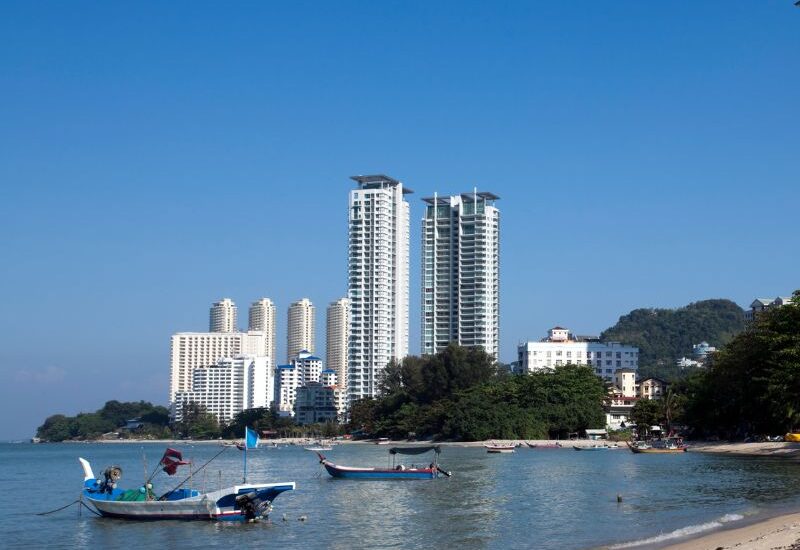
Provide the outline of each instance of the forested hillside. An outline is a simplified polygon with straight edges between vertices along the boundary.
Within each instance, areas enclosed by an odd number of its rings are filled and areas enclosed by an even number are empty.
[[[731,341],[733,337],[744,329],[744,312],[736,303],[725,299],[713,299],[696,302],[677,309],[637,309],[621,317],[617,324],[602,333],[600,338],[604,341],[618,341],[639,347],[640,351],[639,364],[641,374],[659,376],[663,378],[673,378],[679,370],[674,366],[676,360],[683,356],[690,357],[692,350],[692,345],[704,341],[715,347],[719,348]]]

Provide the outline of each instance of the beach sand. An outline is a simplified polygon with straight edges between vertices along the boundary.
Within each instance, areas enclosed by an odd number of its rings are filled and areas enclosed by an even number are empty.
[[[678,544],[667,546],[668,550],[712,550],[727,549],[754,550],[800,549],[800,513],[794,513],[773,518],[738,528],[718,531],[690,540]]]

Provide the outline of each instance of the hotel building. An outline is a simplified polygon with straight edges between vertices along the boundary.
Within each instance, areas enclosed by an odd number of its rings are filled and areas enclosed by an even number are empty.
[[[549,330],[547,338],[537,342],[526,342],[518,346],[518,358],[521,371],[527,373],[548,370],[561,365],[571,364],[586,365],[592,368],[597,375],[609,381],[615,381],[615,372],[620,369],[638,370],[638,348],[615,342],[603,342],[593,339],[582,339],[573,336],[567,328],[555,327]]]
[[[473,192],[454,196],[425,198],[426,209],[422,224],[422,327],[422,353],[429,354],[440,352],[452,341],[466,347],[480,347],[497,360],[499,351],[499,212],[494,203],[499,197],[490,192]]]
[[[182,419],[185,406],[192,402],[202,405],[209,412],[215,415],[219,422],[229,422],[238,413],[246,409],[269,406],[271,397],[274,392],[274,379],[269,358],[264,356],[248,356],[244,355],[231,358],[222,358],[213,365],[195,369],[192,374],[192,389],[187,391],[179,391],[175,393],[171,408],[172,418],[179,423]]]
[[[266,356],[266,341],[264,333],[259,331],[249,331],[245,332],[211,332],[207,333],[193,332],[177,333],[171,336],[170,378],[169,401],[174,401],[176,392],[192,390],[192,376],[196,369],[213,365],[223,358],[243,355],[260,356]]]
[[[409,272],[409,205],[403,196],[412,192],[396,180],[384,175],[352,176],[358,187],[349,192],[348,297],[350,302],[350,333],[347,380],[349,401],[376,396],[383,370],[391,360],[400,360],[408,354]]]

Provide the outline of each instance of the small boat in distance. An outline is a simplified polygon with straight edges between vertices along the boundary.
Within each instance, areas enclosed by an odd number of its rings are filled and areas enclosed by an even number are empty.
[[[380,437],[382,438],[378,438],[375,442],[376,445],[388,445],[390,442],[389,438],[385,437]]]
[[[681,453],[688,451],[688,445],[684,444],[682,439],[676,438],[670,438],[662,440],[638,441],[632,443],[628,443],[628,446],[633,453],[640,454],[658,454]]]
[[[534,449],[559,449],[563,447],[559,442],[555,442],[557,443],[537,444],[528,444],[528,447]]]
[[[610,446],[604,444],[602,445],[596,445],[581,447],[583,446],[577,446],[573,445],[573,449],[577,451],[592,451],[609,450]]]
[[[438,464],[438,456],[442,449],[438,446],[425,446],[423,447],[396,447],[389,450],[391,461],[390,465],[386,469],[380,468],[363,468],[338,465],[332,462],[319,452],[317,454],[321,463],[329,474],[335,478],[364,479],[436,479],[440,474],[450,477],[451,473],[442,469]],[[396,463],[396,455],[421,455],[433,451],[433,461],[426,465],[419,465],[412,464],[408,466]]]
[[[333,446],[332,442],[323,440],[319,441],[313,442],[308,446],[304,447],[305,450],[316,452],[329,451],[333,450]]]
[[[515,452],[516,445],[510,444],[498,444],[494,442],[488,444],[483,444],[487,451],[487,453],[491,453],[495,454],[500,453],[511,453]]]

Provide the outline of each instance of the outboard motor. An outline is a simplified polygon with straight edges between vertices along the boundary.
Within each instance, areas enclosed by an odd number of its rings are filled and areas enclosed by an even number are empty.
[[[251,522],[268,515],[271,510],[271,503],[268,501],[264,501],[259,498],[258,497],[256,492],[251,492],[236,497],[236,504],[242,511],[246,521]]]
[[[99,484],[99,492],[104,493],[112,493],[113,489],[115,489],[117,485],[117,481],[121,478],[122,472],[121,467],[114,465],[116,466],[111,466],[105,469],[103,473],[103,479]]]

